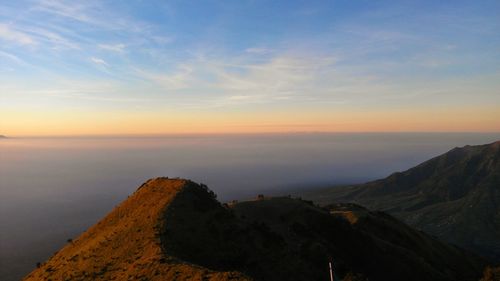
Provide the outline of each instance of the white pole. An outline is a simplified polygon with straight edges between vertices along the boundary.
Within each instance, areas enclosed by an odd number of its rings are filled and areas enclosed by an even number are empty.
[[[331,281],[334,281],[333,272],[332,267],[332,263],[333,262],[329,261],[330,276]]]

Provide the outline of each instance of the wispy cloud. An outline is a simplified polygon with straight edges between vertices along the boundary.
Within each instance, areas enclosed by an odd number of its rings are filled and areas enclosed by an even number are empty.
[[[149,110],[170,107],[235,112],[239,110],[257,115],[263,110],[276,111],[301,108],[324,114],[349,109],[383,110],[406,106],[424,106],[428,104],[470,103],[498,104],[498,75],[467,84],[467,78],[498,72],[498,40],[494,35],[499,24],[492,4],[459,3],[453,8],[438,4],[418,5],[413,3],[393,4],[382,2],[350,9],[343,8],[348,3],[297,5],[268,5],[263,2],[246,5],[228,4],[216,13],[202,5],[186,5],[174,2],[160,3],[156,1],[47,0],[5,1],[0,8],[0,99],[13,108],[13,101],[39,106],[38,102],[53,103],[54,107],[81,106],[82,102],[71,104],[70,99],[103,101],[143,99]],[[262,17],[262,4],[273,13],[281,13],[279,17]],[[84,83],[74,85],[78,79],[89,79]],[[103,78],[116,84],[99,83]],[[194,22],[190,18],[195,16],[202,20]],[[62,103],[52,98],[68,99]],[[469,7],[474,7],[474,13],[469,13]]]
[[[141,69],[136,69],[136,75],[141,78],[152,82],[162,87],[162,89],[171,91],[174,90],[179,90],[194,87],[195,83],[194,69],[192,65],[184,64],[179,64],[174,72],[165,73],[161,73],[149,71]]]
[[[336,59],[332,57],[296,56],[280,55],[259,63],[249,63],[241,59],[235,60],[227,57],[207,59],[200,55],[195,59],[180,63],[174,70],[165,73],[145,70],[137,70],[136,74],[141,78],[159,85],[164,90],[173,94],[177,91],[182,90],[190,92],[191,97],[197,97],[200,101],[200,106],[209,107],[231,106],[237,104],[250,104],[306,101],[310,102],[317,101],[337,103],[345,103],[348,95],[361,93],[366,90],[367,86],[366,78],[347,74],[339,74],[335,69]],[[375,89],[381,88],[371,83],[368,87]]]
[[[21,65],[26,65],[26,62],[21,59],[17,56],[10,53],[6,52],[0,50],[0,56],[8,59],[17,63]]]
[[[154,35],[149,37],[154,42],[161,45],[165,45],[174,42],[174,38],[170,36],[162,36]]]
[[[0,39],[17,43],[17,44],[26,45],[34,45],[37,43],[32,37],[27,34],[22,32],[15,29],[10,25],[6,24],[0,24]]]
[[[124,93],[131,91],[130,87],[127,87],[115,81],[107,79],[94,80],[80,79],[68,79],[62,78],[54,81],[51,85],[34,85],[11,82],[6,81],[0,85],[0,92],[5,93],[4,97],[10,97],[13,99],[21,99],[25,98],[36,99],[49,99],[53,98],[86,100],[105,101],[127,102],[142,101],[146,101],[146,99],[137,97],[124,96]]]
[[[120,44],[99,44],[98,47],[103,50],[120,53],[123,53],[125,49],[126,46],[124,44],[118,43]]]
[[[254,54],[267,54],[272,52],[272,50],[268,48],[258,47],[254,47],[245,49],[246,54],[247,53]]]
[[[39,0],[37,5],[35,9],[41,10],[52,14],[68,18],[78,21],[88,23],[96,23],[95,19],[87,14],[88,5],[82,4],[84,2],[73,2],[75,1],[68,2],[57,0]]]
[[[237,95],[233,96],[229,96],[228,100],[236,100],[238,101],[243,100],[247,100],[252,98],[252,96],[246,95]]]
[[[279,56],[273,58],[267,62],[259,64],[244,65],[244,72],[236,72],[231,70],[231,68],[217,67],[214,70],[217,77],[215,87],[234,93],[239,91],[238,95],[247,96],[257,95],[263,98],[270,98],[278,96],[284,96],[288,97],[293,96],[298,97],[310,96],[317,94],[319,83],[325,76],[326,72],[332,71],[335,61],[333,58],[325,58],[305,57],[301,58],[290,56]]]
[[[106,61],[100,58],[95,57],[91,57],[90,60],[94,63],[98,65],[108,67],[109,65]]]
[[[91,0],[75,2],[76,1],[58,0],[38,0],[38,3],[32,8],[35,10],[40,11],[87,25],[108,30],[121,30],[132,33],[143,33],[143,36],[150,36],[146,31],[150,28],[150,24],[129,18],[122,14],[114,13],[113,10],[105,8],[105,3],[101,1],[95,1]]]
[[[51,48],[58,49],[81,49],[80,45],[76,42],[67,38],[64,36],[54,31],[43,28],[37,27],[22,27],[20,29],[34,37],[40,42],[46,42],[47,46],[51,46]]]

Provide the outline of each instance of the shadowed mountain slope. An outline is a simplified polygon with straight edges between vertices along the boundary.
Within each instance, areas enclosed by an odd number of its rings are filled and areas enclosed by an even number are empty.
[[[488,145],[468,146],[454,149],[440,156],[434,158],[404,172],[395,173],[384,179],[359,185],[333,188],[304,196],[321,204],[328,204],[334,202],[354,202],[372,209],[385,211],[395,216],[410,225],[449,242],[479,253],[496,261],[500,261],[500,141]]]
[[[214,194],[205,187],[187,180],[160,178],[145,182],[138,190],[103,219],[66,246],[26,277],[25,280],[295,280],[328,280],[328,261],[331,256],[334,261],[336,277],[351,280],[475,280],[480,278],[484,265],[482,260],[455,247],[447,245],[423,233],[416,231],[388,215],[378,212],[370,212],[362,207],[350,204],[332,205],[322,208],[305,201],[283,197],[244,202],[229,206],[218,203]]]
[[[380,212],[372,212],[358,205],[350,204],[335,204],[320,208],[305,201],[287,198],[272,198],[268,200],[262,200],[237,204],[233,207],[237,215],[244,220],[266,226],[285,241],[289,252],[302,257],[320,272],[326,271],[326,267],[318,266],[326,263],[327,257],[332,257],[338,277],[350,280],[347,276],[358,276],[357,280],[476,280],[480,274],[484,263],[475,256],[453,246],[447,245],[423,233],[415,230],[387,214]],[[298,279],[301,280],[325,280],[325,275],[318,275],[318,279]]]

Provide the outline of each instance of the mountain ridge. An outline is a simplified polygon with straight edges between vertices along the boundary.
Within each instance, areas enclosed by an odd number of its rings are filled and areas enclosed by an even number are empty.
[[[195,183],[181,179],[156,178],[149,180],[142,185],[126,200],[113,209],[109,214],[74,240],[69,240],[67,245],[57,252],[46,262],[41,265],[22,280],[46,280],[50,278],[54,280],[114,280],[175,280],[229,280],[236,278],[243,280],[251,280],[240,273],[234,272],[215,272],[202,267],[181,261],[171,256],[163,255],[158,233],[160,217],[165,207],[171,203],[182,189]],[[190,277],[182,279],[176,279],[178,276]]]
[[[455,247],[443,243],[421,232],[416,231],[387,214],[370,211],[362,207],[350,204],[331,205],[326,207],[319,207],[307,201],[286,197],[268,198],[225,205],[218,202],[214,193],[205,186],[181,179],[156,178],[148,181],[100,221],[64,247],[27,276],[24,280],[236,280],[325,280],[328,276],[328,260],[333,257],[336,277],[346,280],[455,280],[459,277],[464,280],[478,280],[486,263],[482,259]]]
[[[500,140],[489,144],[459,147],[454,148],[443,154],[433,158],[403,172],[394,173],[385,178],[363,184],[332,188],[304,196],[321,204],[326,204],[334,202],[353,202],[375,210],[379,210],[390,213],[410,225],[446,241],[476,252],[496,261],[500,261],[500,203]]]

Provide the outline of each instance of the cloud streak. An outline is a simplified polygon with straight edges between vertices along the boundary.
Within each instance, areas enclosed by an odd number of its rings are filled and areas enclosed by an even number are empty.
[[[0,24],[0,39],[7,41],[13,42],[22,45],[36,45],[37,43],[32,37],[27,34],[17,30],[11,27],[10,25],[6,24]]]
[[[245,7],[231,2],[224,5],[189,5],[173,2],[167,4],[154,1],[111,1],[29,0],[8,2],[0,8],[0,88],[2,104],[14,108],[24,103],[38,109],[44,105],[56,107],[79,106],[84,99],[89,107],[101,105],[100,101],[129,100],[121,109],[133,115],[139,106],[160,114],[169,109],[204,112],[215,115],[221,112],[245,113],[256,118],[262,112],[294,111],[299,116],[303,110],[329,117],[335,112],[354,110],[372,112],[403,108],[423,108],[433,105],[445,107],[454,104],[462,106],[499,104],[499,66],[498,46],[500,42],[493,34],[498,28],[497,16],[492,11],[498,10],[498,4],[457,3],[454,7],[429,2],[425,5],[392,3],[377,1],[368,7],[347,1],[334,4],[316,2],[305,5],[293,1],[281,6],[255,1]],[[78,87],[72,84],[83,80],[87,81]],[[107,86],[101,79],[107,79],[113,87]]]
[[[127,47],[123,44],[119,43],[120,44],[99,44],[98,47],[103,50],[119,53],[123,53],[125,51],[125,47]]]
[[[68,2],[57,0],[39,0],[38,5],[34,8],[39,10],[55,15],[86,23],[94,24],[98,22],[97,20],[87,14],[87,10],[89,9],[89,6],[81,3]]]
[[[14,55],[7,52],[1,51],[0,49],[0,56],[8,59],[21,65],[27,65],[27,63],[18,57]]]
[[[107,62],[100,58],[95,57],[91,57],[90,60],[94,63],[101,66],[109,67],[109,64]]]

